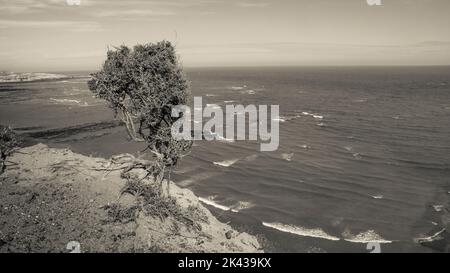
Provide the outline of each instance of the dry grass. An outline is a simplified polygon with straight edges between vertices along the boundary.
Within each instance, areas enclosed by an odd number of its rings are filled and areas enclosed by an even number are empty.
[[[7,157],[10,156],[14,149],[19,145],[20,141],[18,135],[9,127],[5,127],[7,126],[0,125],[0,174],[1,174],[5,171],[6,167]]]
[[[167,219],[172,219],[174,223],[173,231],[178,232],[181,223],[189,230],[194,230],[201,231],[201,222],[206,223],[208,222],[207,217],[200,209],[192,205],[187,208],[184,208],[179,205],[174,197],[166,196],[161,193],[160,187],[154,184],[148,184],[136,179],[129,179],[126,184],[122,192],[131,194],[138,198],[138,206],[141,211],[145,213],[145,215],[160,219],[161,221],[165,221]]]
[[[107,222],[117,223],[121,223],[123,224],[135,221],[138,215],[138,211],[139,207],[137,206],[126,207],[122,205],[115,203],[104,207],[107,212],[108,216],[108,220]]]

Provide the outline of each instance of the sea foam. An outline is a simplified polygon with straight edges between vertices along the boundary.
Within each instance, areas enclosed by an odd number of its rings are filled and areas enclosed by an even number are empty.
[[[205,198],[199,197],[199,201],[206,204],[224,211],[238,212],[238,210],[233,209],[229,207],[222,205],[219,204],[215,202],[209,198]]]
[[[224,167],[229,167],[234,164],[238,161],[240,160],[238,159],[230,159],[232,160],[227,160],[219,162],[213,162],[213,164]]]
[[[384,244],[388,243],[392,243],[392,241],[391,240],[387,240],[383,238],[379,235],[373,230],[367,230],[369,231],[362,232],[355,235],[348,234],[344,234],[345,239],[344,240],[349,242],[356,243],[384,243]]]
[[[297,226],[284,224],[280,223],[271,223],[263,222],[262,224],[267,227],[268,227],[284,232],[295,234],[300,236],[309,237],[319,238],[329,240],[336,241],[340,240],[340,238],[330,235],[323,231],[322,229],[318,228],[311,229]]]

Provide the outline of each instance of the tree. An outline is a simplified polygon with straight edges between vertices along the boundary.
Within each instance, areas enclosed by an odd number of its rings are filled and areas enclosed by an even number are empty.
[[[160,186],[161,192],[163,179],[168,175],[168,179],[173,168],[181,157],[185,156],[190,150],[192,146],[192,141],[182,140],[176,140],[172,138],[171,131],[172,124],[182,117],[172,117],[172,108],[178,105],[187,105],[190,95],[188,83],[176,56],[174,48],[170,42],[163,41],[154,44],[136,45],[133,49],[123,46],[107,51],[107,58],[100,71],[91,75],[92,79],[88,82],[89,88],[98,98],[105,99],[114,112],[124,123],[130,138],[136,141],[143,141],[147,142],[147,149],[155,156],[155,161],[145,168]]]

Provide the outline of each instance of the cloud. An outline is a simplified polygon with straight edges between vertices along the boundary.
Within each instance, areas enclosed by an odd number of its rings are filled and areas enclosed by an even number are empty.
[[[15,28],[19,27],[30,28],[61,28],[66,31],[79,32],[92,32],[101,31],[102,29],[101,25],[96,22],[88,21],[68,21],[60,20],[50,21],[28,20],[0,20],[0,29]]]
[[[118,9],[120,10],[107,10],[98,12],[94,14],[94,16],[99,17],[112,17],[133,16],[170,16],[175,14],[175,12],[171,11],[167,11],[147,10],[143,9],[143,10],[138,9],[122,10]]]
[[[4,13],[13,14],[21,14],[34,13],[51,9],[59,8],[67,5],[66,0],[18,0],[12,1],[4,0],[0,0],[0,12]]]
[[[263,8],[268,6],[271,4],[264,2],[238,2],[240,3],[236,3],[236,6],[244,8]]]

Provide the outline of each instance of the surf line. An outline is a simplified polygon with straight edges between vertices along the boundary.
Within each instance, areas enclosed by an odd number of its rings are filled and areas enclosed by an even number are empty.
[[[193,115],[190,107],[185,105],[177,105],[172,108],[172,118],[178,118],[171,128],[172,137],[177,140],[204,140],[211,141],[216,140],[223,141],[224,139],[228,141],[241,140],[260,141],[260,151],[274,151],[278,149],[279,143],[279,105],[270,105],[270,131],[268,121],[269,109],[269,105],[239,105],[229,104],[225,105],[225,112],[218,104],[208,104],[203,108],[202,97],[195,96],[194,99],[194,111]],[[204,125],[203,118],[210,118]],[[224,138],[224,126],[226,129],[226,138]],[[192,132],[192,122],[194,130]]]

